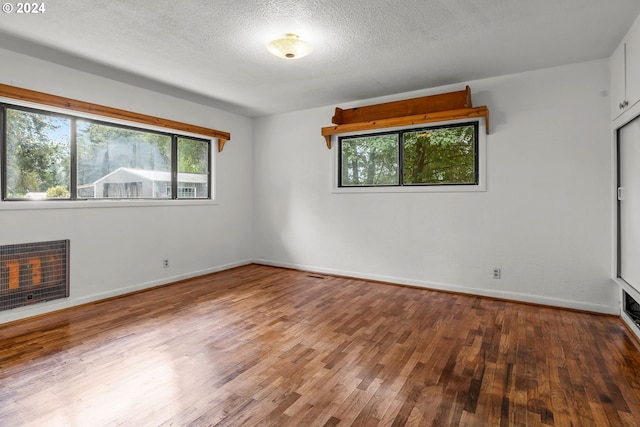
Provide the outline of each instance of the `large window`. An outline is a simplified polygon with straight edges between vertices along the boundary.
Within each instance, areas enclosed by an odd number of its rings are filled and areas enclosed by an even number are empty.
[[[339,137],[339,187],[422,186],[465,185],[479,185],[478,123],[469,123],[393,131],[382,133]]]
[[[51,199],[155,199],[210,198],[211,156],[211,141],[169,133],[154,131],[9,105],[2,105],[2,135],[3,163],[2,196],[4,200]]]

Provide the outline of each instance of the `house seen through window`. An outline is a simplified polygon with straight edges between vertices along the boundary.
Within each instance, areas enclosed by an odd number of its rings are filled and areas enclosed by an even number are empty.
[[[131,199],[157,199],[210,198],[211,154],[211,141],[174,134],[153,131],[44,111],[4,105],[3,109],[5,128],[2,134],[3,164],[4,169],[2,191],[4,200],[45,199],[99,199],[108,198]]]

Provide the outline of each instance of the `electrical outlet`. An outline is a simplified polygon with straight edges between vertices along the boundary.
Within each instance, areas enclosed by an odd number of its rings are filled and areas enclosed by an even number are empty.
[[[163,268],[169,268],[169,261],[168,259],[164,259],[163,262]]]
[[[494,267],[492,271],[492,278],[495,279],[501,279],[501,268],[495,267]]]

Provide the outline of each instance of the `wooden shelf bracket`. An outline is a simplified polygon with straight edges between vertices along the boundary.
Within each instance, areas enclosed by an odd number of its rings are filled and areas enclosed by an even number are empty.
[[[486,132],[489,133],[489,112],[487,106],[472,107],[470,88],[466,86],[465,90],[405,100],[367,106],[344,110],[337,107],[332,122],[336,125],[322,128],[321,133],[325,140],[327,148],[331,150],[331,136],[339,134],[388,128],[407,126],[437,122],[479,118],[484,117],[486,122]]]

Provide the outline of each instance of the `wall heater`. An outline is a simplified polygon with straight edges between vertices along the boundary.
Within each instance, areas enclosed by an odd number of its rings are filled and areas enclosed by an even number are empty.
[[[0,310],[7,310],[20,306],[69,297],[69,266],[70,240],[59,240],[46,242],[14,244],[0,246]]]

